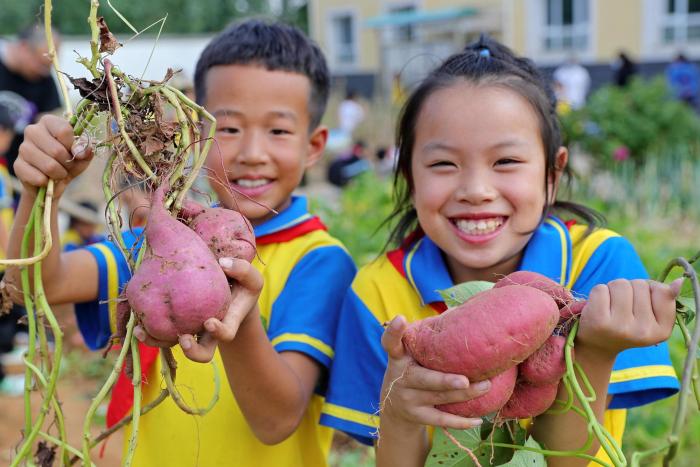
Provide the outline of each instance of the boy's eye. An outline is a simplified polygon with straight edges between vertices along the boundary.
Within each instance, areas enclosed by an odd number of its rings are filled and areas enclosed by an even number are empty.
[[[228,134],[235,134],[239,133],[239,129],[234,127],[222,127],[217,129],[219,130],[217,131]]]
[[[283,135],[291,134],[291,132],[287,130],[283,129],[276,128],[271,130],[271,133],[276,136]]]

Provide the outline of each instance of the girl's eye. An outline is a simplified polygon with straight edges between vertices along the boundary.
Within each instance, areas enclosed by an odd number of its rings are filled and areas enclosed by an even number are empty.
[[[497,160],[496,165],[504,165],[517,164],[519,161],[515,159],[505,157],[507,158],[502,158]]]
[[[429,167],[452,167],[456,166],[455,163],[448,161],[437,161],[429,164]]]

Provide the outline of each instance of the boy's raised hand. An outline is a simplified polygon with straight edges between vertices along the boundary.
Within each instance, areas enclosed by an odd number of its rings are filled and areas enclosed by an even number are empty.
[[[53,115],[44,115],[36,124],[30,125],[25,129],[24,140],[19,149],[18,157],[14,164],[14,169],[17,176],[22,182],[27,192],[34,193],[38,187],[46,186],[50,178],[56,182],[54,188],[54,196],[59,197],[69,182],[85,170],[93,157],[93,150],[90,146],[86,137],[76,138],[73,133],[73,129],[66,119]]]
[[[219,262],[226,275],[237,282],[232,289],[232,299],[225,317],[221,320],[212,317],[204,323],[206,331],[199,335],[197,339],[190,334],[179,336],[179,343],[186,357],[194,361],[204,363],[211,361],[219,342],[229,342],[234,339],[241,324],[247,319],[260,319],[257,304],[263,284],[263,277],[252,264],[245,260],[233,258],[221,258]],[[172,343],[159,341],[149,336],[141,326],[135,326],[134,335],[141,341],[150,346],[159,347],[171,347]]]
[[[382,337],[382,345],[388,355],[388,365],[384,377],[381,394],[381,406],[382,426],[386,422],[408,425],[428,425],[459,429],[469,429],[481,424],[481,419],[469,419],[437,410],[434,405],[465,401],[482,395],[489,390],[491,384],[487,381],[472,385],[464,375],[442,373],[422,367],[407,352],[401,339],[407,328],[407,322],[403,316],[397,316],[388,325]]]
[[[664,341],[670,336],[675,322],[675,300],[680,290],[682,279],[666,284],[649,280],[627,280],[619,279],[604,285],[598,285],[592,289],[586,306],[582,312],[577,338],[579,342],[606,355],[614,355],[628,348],[654,345]]]

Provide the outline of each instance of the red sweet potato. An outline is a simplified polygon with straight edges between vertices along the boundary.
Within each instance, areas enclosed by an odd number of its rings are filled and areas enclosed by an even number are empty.
[[[152,206],[149,214],[145,232],[149,247],[143,261],[127,285],[125,293],[129,303],[147,332],[154,338],[175,344],[179,335],[200,333],[206,320],[212,317],[222,319],[230,302],[231,296],[227,278],[217,260],[204,241],[191,229],[171,216],[162,206],[166,187],[160,187],[154,194]]]
[[[491,387],[488,392],[476,398],[462,402],[439,405],[436,407],[443,411],[468,418],[475,417],[481,417],[491,413],[496,412],[510,399],[515,386],[518,372],[517,367],[513,366],[502,373],[491,378]]]
[[[499,374],[523,361],[543,344],[552,333],[559,317],[559,310],[553,299],[546,293],[535,288],[521,285],[512,285],[492,289],[477,294],[461,305],[447,311],[441,315],[425,319],[411,324],[404,335],[403,340],[409,352],[418,363],[427,368],[449,373],[464,374],[471,381],[481,381]]]
[[[571,320],[579,317],[584,307],[586,306],[587,302],[586,300],[573,300],[568,304],[560,309],[560,317],[559,324],[563,324]]]
[[[244,259],[251,262],[256,255],[256,245],[252,226],[245,216],[234,210],[223,208],[205,208],[189,200],[183,207],[182,216],[188,222],[190,226],[206,243],[217,258],[227,257]]]
[[[557,382],[546,385],[537,386],[531,385],[521,380],[519,380],[515,386],[512,396],[499,412],[498,417],[502,419],[527,418],[534,417],[543,413],[553,404],[557,394],[559,383]]]
[[[525,285],[539,289],[549,294],[557,303],[560,308],[566,305],[573,300],[573,296],[569,290],[545,276],[536,272],[526,271],[516,271],[502,278],[494,284],[494,288],[497,288],[510,285]]]
[[[548,338],[546,342],[523,362],[518,366],[519,378],[528,383],[537,386],[546,385],[556,383],[561,379],[566,372],[566,366],[564,352],[567,337],[558,335],[553,335]]]

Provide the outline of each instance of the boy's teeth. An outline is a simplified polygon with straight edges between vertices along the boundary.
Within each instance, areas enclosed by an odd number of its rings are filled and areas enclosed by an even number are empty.
[[[470,235],[485,235],[493,232],[503,224],[503,218],[499,217],[494,218],[475,220],[457,219],[455,223],[459,230]]]
[[[234,181],[236,184],[247,188],[253,188],[257,187],[262,186],[270,182],[270,179],[239,179]]]

